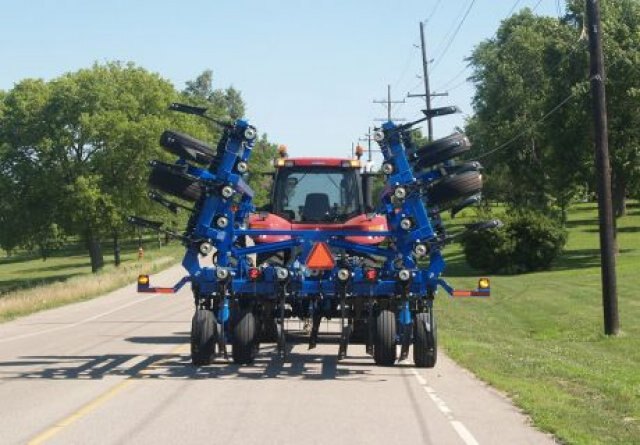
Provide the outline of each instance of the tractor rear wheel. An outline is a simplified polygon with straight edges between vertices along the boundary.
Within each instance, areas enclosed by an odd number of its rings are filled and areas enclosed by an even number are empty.
[[[191,337],[191,357],[193,366],[202,366],[211,364],[215,356],[215,346],[217,342],[217,323],[215,315],[212,310],[197,308],[192,318]]]
[[[256,320],[252,311],[244,310],[239,312],[238,317],[234,320],[233,327],[232,358],[235,364],[248,364],[252,362],[254,358],[255,350],[254,344],[256,339]]]
[[[376,319],[374,335],[374,345],[373,354],[375,363],[380,366],[392,366],[396,360],[396,320],[395,315],[392,311],[386,310],[381,310]]]
[[[413,357],[416,367],[423,368],[433,368],[437,360],[437,329],[435,316],[432,309],[428,312],[416,314],[414,325],[414,334]]]

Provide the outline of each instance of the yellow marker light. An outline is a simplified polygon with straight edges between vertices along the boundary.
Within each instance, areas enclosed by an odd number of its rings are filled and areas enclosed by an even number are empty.
[[[138,278],[138,285],[146,286],[149,285],[150,280],[148,275],[139,275]]]
[[[489,278],[480,278],[478,282],[478,288],[481,289],[489,289],[490,287],[490,282]]]
[[[285,164],[285,160],[283,159],[278,159],[274,160],[274,166],[277,167],[283,167]]]
[[[361,166],[361,162],[358,160],[351,160],[350,163],[351,167],[360,168]]]

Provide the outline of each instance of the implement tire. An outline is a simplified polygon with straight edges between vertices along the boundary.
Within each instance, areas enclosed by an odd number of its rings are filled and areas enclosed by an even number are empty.
[[[479,193],[482,189],[482,175],[477,171],[468,171],[454,175],[446,176],[429,188],[427,192],[428,199],[427,203],[431,206],[445,207],[448,204],[452,203],[457,200]]]
[[[375,363],[380,366],[393,366],[396,360],[396,321],[395,314],[391,311],[382,309],[376,318],[374,336],[374,345],[373,354]]]
[[[465,135],[461,133],[455,133],[444,138],[436,140],[421,147],[409,155],[409,159],[416,170],[428,168],[457,157],[465,153],[470,150],[471,144]]]
[[[433,368],[437,360],[437,329],[435,316],[432,309],[429,312],[416,314],[414,325],[414,334],[413,357],[416,367],[421,368]]]
[[[188,174],[176,171],[174,167],[170,165],[156,161],[152,167],[148,182],[149,186],[155,189],[172,195],[190,202],[196,202],[202,197],[202,187],[197,178]]]
[[[193,366],[202,366],[211,364],[215,356],[215,346],[217,342],[217,322],[213,311],[199,308],[195,312],[192,319],[191,336],[191,357]]]
[[[233,323],[232,357],[235,364],[248,364],[253,362],[255,351],[256,329],[256,320],[254,314],[250,311],[244,310],[239,312],[237,319]]]

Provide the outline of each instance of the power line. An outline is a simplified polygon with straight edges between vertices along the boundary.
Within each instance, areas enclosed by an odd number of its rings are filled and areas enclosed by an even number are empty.
[[[542,1],[543,0],[538,0],[536,4],[533,6],[532,11],[533,12],[538,8]]]
[[[538,120],[534,122],[522,131],[504,143],[495,148],[476,157],[477,160],[482,159],[487,157],[493,154],[506,148],[521,137],[525,135],[532,129],[544,121],[553,114],[558,111],[573,98],[577,95],[578,91],[574,90],[570,95],[565,98],[548,112]]]
[[[522,0],[516,0],[515,2],[507,14],[507,16],[511,16],[514,11],[517,7],[521,1]]]
[[[432,69],[435,69],[439,63],[444,57],[454,41],[467,18],[470,12],[476,1],[477,0],[471,0],[464,15],[460,21],[456,29],[438,58],[436,58],[436,61]]]
[[[441,2],[441,0],[437,0],[437,1],[428,17],[425,20],[425,22],[429,22],[434,15],[437,9]]]

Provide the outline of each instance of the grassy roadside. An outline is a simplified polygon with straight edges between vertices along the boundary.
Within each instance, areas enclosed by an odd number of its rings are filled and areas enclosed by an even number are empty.
[[[2,275],[0,282],[0,291],[3,285],[19,283],[16,289],[0,294],[0,323],[41,310],[49,309],[67,304],[92,298],[134,282],[138,274],[158,272],[175,264],[184,253],[184,247],[176,243],[158,248],[146,248],[143,260],[137,261],[137,252],[132,251],[123,253],[121,266],[117,268],[109,262],[98,274],[91,274],[87,254],[65,255],[50,258],[45,262],[38,258],[12,258],[0,260],[0,271]]]
[[[536,425],[568,443],[589,444],[640,444],[640,276],[640,207],[636,204],[619,223],[617,273],[622,334],[615,339],[603,336],[598,243],[598,229],[595,205],[585,204],[577,207],[570,215],[570,236],[566,251],[550,271],[513,276],[492,276],[492,298],[488,300],[439,300],[441,344],[452,358],[482,379],[506,393],[533,418]],[[474,272],[466,267],[461,251],[453,248],[446,255],[450,280],[455,285],[466,287],[473,285]]]

